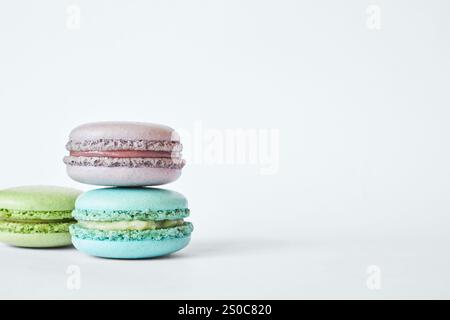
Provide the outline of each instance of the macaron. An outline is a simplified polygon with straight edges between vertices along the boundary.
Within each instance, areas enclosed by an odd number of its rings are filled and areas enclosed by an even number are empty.
[[[75,181],[91,185],[129,187],[144,186],[155,186],[164,184],[174,181],[180,177],[185,162],[181,157],[182,146],[179,135],[172,128],[162,125],[146,123],[126,122],[99,122],[82,125],[74,129],[71,133],[66,147],[70,154],[64,158],[68,174]]]
[[[185,197],[179,193],[169,190],[154,188],[106,188],[89,191],[83,194],[77,199],[73,216],[79,223],[70,226],[73,244],[80,251],[93,256],[108,258],[125,259],[139,259],[163,256],[179,251],[188,245],[194,225],[183,220],[189,216],[188,204]]]
[[[0,242],[21,247],[33,247],[38,248],[67,246],[71,244],[71,238],[69,232],[69,226],[75,222],[71,214],[74,208],[76,198],[81,192],[77,190],[67,188],[47,186],[26,186],[0,190]]]

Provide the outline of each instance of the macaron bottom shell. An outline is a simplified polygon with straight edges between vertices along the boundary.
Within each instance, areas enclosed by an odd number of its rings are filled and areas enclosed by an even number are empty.
[[[177,180],[181,175],[182,170],[180,169],[157,168],[145,167],[132,168],[126,167],[113,167],[67,166],[67,174],[74,180],[81,183],[93,185],[104,186],[132,187],[149,186],[154,186],[166,184]]]
[[[69,233],[35,233],[26,234],[7,232],[0,232],[0,242],[18,247],[31,248],[50,248],[63,247],[68,246],[72,244],[71,237]]]
[[[188,245],[191,237],[157,240],[120,241],[100,240],[91,240],[74,237],[72,239],[74,246],[80,251],[90,255],[104,258],[121,259],[139,259],[154,258],[168,255],[176,252],[182,249]]]

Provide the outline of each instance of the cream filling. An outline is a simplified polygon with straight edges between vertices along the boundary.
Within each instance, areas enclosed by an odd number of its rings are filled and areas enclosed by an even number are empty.
[[[80,225],[85,228],[90,229],[109,231],[120,230],[139,230],[137,231],[146,230],[154,230],[159,229],[176,227],[184,224],[184,220],[173,220],[151,221],[141,221],[143,220],[125,221],[102,222],[96,221],[79,221]]]

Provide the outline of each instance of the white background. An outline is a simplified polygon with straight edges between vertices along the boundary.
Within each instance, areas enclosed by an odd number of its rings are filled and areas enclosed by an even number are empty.
[[[73,249],[29,250],[0,245],[0,298],[213,298],[450,298],[449,218],[450,166],[449,138],[450,94],[450,37],[449,2],[445,0],[296,1],[230,0],[177,1],[21,0],[0,3],[0,188],[32,184],[66,185],[88,190],[93,187],[74,183],[66,175],[62,159],[69,130],[85,122],[105,120],[132,120],[163,123],[189,132],[200,121],[205,129],[223,130],[240,128],[275,129],[280,131],[279,170],[276,175],[261,175],[259,165],[210,165],[190,163],[179,181],[166,186],[187,195],[196,229],[190,247],[168,258],[138,261],[104,260],[87,256]],[[368,5],[378,5],[381,10],[381,30],[372,30],[366,26]],[[66,271],[71,264],[81,268],[81,289],[69,290]],[[80,29],[67,28],[67,6],[75,4],[81,9]],[[379,291],[367,286],[371,264],[381,270]]]

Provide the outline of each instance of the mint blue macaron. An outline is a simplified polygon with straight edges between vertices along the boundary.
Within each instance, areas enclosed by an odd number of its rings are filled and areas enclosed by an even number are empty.
[[[187,246],[190,241],[193,225],[183,220],[189,216],[188,202],[185,197],[179,193],[168,190],[156,188],[107,188],[89,191],[83,194],[78,198],[75,204],[75,209],[72,214],[77,221],[70,229],[73,244],[80,251],[90,255],[107,258],[126,259],[139,259],[163,256],[176,252]]]

